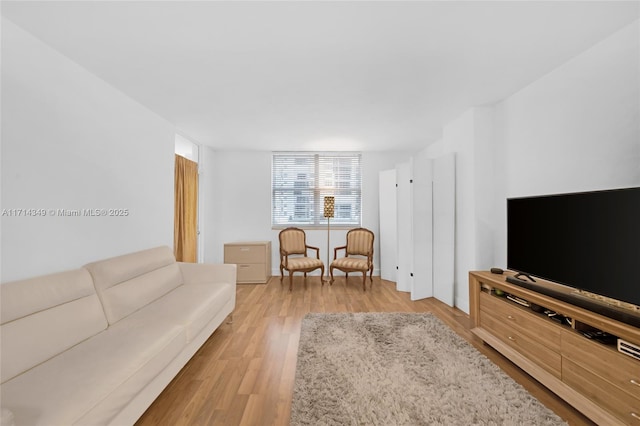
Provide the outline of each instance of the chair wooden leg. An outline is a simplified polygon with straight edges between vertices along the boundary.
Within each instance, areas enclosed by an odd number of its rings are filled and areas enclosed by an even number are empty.
[[[280,266],[280,270],[281,276],[280,280],[282,283],[283,278],[284,274],[283,276],[283,270],[284,268],[282,264]]]
[[[367,270],[363,271],[363,291],[366,291],[366,271]]]
[[[334,281],[333,271],[333,267],[330,267],[330,285],[332,285]]]
[[[289,288],[290,292],[292,291],[293,279],[293,272],[291,271],[289,271],[289,278],[290,284]]]
[[[321,281],[321,285],[323,286],[325,282],[324,277],[324,266],[325,265],[321,266],[321,278],[320,276]]]

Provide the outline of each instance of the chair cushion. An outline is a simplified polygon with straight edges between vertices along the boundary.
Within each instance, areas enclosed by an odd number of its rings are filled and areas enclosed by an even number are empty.
[[[368,263],[366,259],[363,259],[355,257],[345,257],[343,258],[339,258],[335,260],[331,263],[331,266],[339,269],[342,268],[348,269],[363,270],[365,271],[369,269]]]
[[[286,264],[286,269],[291,270],[300,270],[314,268],[318,268],[323,266],[323,262],[317,258],[301,257],[289,257],[289,258]]]

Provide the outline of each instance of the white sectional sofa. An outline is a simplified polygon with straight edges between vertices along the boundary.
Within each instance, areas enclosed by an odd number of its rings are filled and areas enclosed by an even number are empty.
[[[1,379],[0,394],[4,420],[12,418],[16,425],[130,425],[135,422],[207,339],[234,309],[236,290],[236,265],[189,264],[176,262],[172,252],[168,247],[158,247],[89,264],[79,269],[24,280],[5,283],[0,286]]]

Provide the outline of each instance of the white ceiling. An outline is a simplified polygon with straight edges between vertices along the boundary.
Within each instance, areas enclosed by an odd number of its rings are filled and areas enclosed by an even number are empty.
[[[440,138],[443,125],[470,107],[497,102],[529,84],[640,16],[638,2],[481,1],[269,2],[169,1],[153,2],[11,2],[3,1],[1,14],[175,125],[187,136],[218,149],[303,150],[416,150]]]

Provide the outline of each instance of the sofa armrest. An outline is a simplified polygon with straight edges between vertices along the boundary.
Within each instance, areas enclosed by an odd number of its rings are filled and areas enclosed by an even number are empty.
[[[183,278],[184,285],[194,284],[223,283],[236,284],[237,270],[236,264],[204,264],[177,262],[180,268]]]

